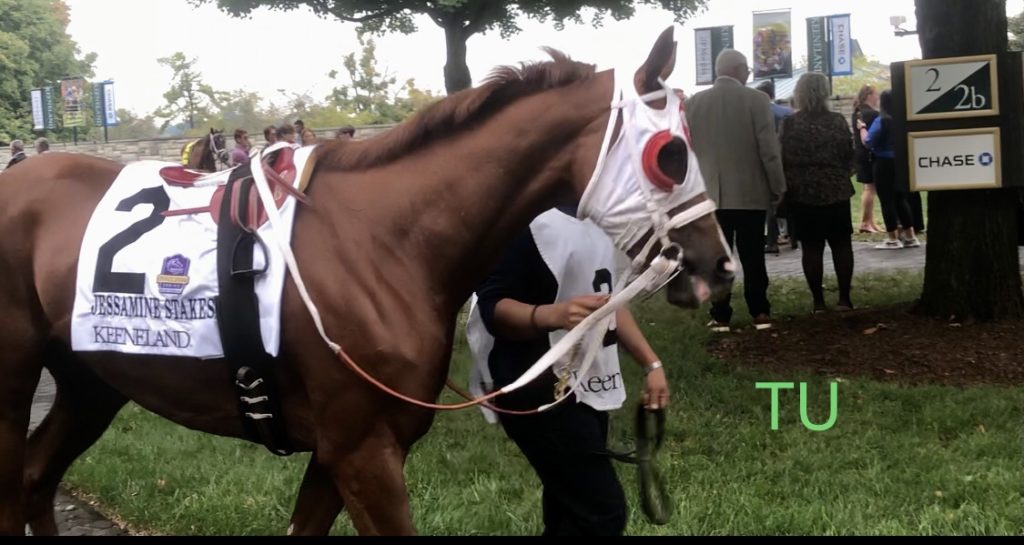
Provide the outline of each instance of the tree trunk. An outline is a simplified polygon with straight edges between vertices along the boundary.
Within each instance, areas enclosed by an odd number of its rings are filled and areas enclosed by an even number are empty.
[[[1017,192],[1013,189],[955,190],[930,192],[928,196],[928,237],[924,286],[918,310],[941,318],[992,320],[1021,317],[1024,313],[1024,300],[1018,258],[1017,221]],[[919,38],[924,59],[1004,52],[1008,49],[1006,0],[949,1],[945,0],[915,0]],[[1021,150],[1003,150],[1003,153],[1019,153]]]
[[[446,41],[447,61],[444,68],[446,90],[449,95],[472,86],[472,78],[466,60],[468,35],[460,22],[450,21],[443,26],[445,33]]]

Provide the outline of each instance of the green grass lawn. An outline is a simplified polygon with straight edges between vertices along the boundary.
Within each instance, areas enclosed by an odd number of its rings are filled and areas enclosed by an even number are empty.
[[[657,297],[635,307],[638,319],[667,366],[673,394],[667,442],[659,459],[675,503],[675,517],[666,527],[649,525],[637,509],[634,467],[618,466],[631,506],[628,534],[1024,534],[1023,390],[1009,387],[904,387],[855,379],[840,379],[837,424],[827,432],[810,432],[801,426],[796,390],[781,394],[781,429],[771,431],[769,392],[753,387],[759,381],[808,382],[811,421],[824,422],[828,411],[827,381],[819,376],[759,373],[755,361],[740,370],[711,358],[706,351],[705,314],[679,312]],[[260,446],[188,431],[129,404],[102,439],[72,467],[66,482],[96,497],[104,507],[132,525],[160,534],[283,535],[308,454],[276,459]],[[406,470],[415,522],[422,534],[537,534],[542,530],[539,480],[499,427],[487,425],[476,410],[439,414],[430,433],[413,449]],[[862,307],[910,300],[920,291],[920,273],[857,277],[858,302]],[[804,316],[811,305],[801,278],[774,282],[771,293],[776,315]],[[464,383],[469,353],[461,336],[453,360],[453,377]],[[613,416],[613,444],[629,434],[627,410]],[[624,365],[633,396],[639,388],[639,374],[632,364]],[[344,514],[335,526],[335,534],[354,533]]]

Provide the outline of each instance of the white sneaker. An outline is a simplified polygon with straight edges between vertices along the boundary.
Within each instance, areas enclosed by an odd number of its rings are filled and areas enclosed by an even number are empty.
[[[719,322],[715,320],[711,320],[706,326],[714,333],[731,333],[731,328],[730,324],[726,323]]]
[[[891,240],[891,239],[875,246],[875,249],[885,250],[889,250],[902,249],[904,246],[902,242],[898,240]]]
[[[920,242],[915,236],[914,238],[901,240],[902,246],[904,248],[916,248],[921,246]]]

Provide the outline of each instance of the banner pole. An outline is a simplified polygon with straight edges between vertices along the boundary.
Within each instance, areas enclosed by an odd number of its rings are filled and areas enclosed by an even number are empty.
[[[833,84],[833,48],[832,23],[831,25],[832,16],[828,16],[826,19],[826,38],[828,55],[826,55],[827,59],[827,65],[829,89],[829,94],[831,97],[834,93]]]
[[[101,102],[102,106],[104,137],[104,142],[107,143],[109,142],[108,133],[107,110],[106,89],[107,83],[103,82],[101,85]]]

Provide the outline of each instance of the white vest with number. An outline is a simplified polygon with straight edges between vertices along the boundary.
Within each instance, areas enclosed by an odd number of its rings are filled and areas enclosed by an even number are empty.
[[[599,227],[589,220],[579,220],[553,208],[537,217],[529,226],[541,257],[556,280],[558,287],[555,302],[566,302],[577,296],[603,294],[610,295],[618,277],[628,264],[626,258]],[[599,351],[576,393],[577,401],[602,411],[619,409],[625,401],[626,393],[619,362],[617,343],[607,344]],[[480,317],[474,296],[467,326],[467,336],[474,359],[474,370],[470,386],[474,394],[478,395],[491,388],[488,359],[493,342]],[[549,341],[552,346],[568,333],[564,329],[549,333]],[[559,376],[563,373],[565,362],[556,365],[554,369]],[[614,316],[612,322],[612,333],[615,327]]]

